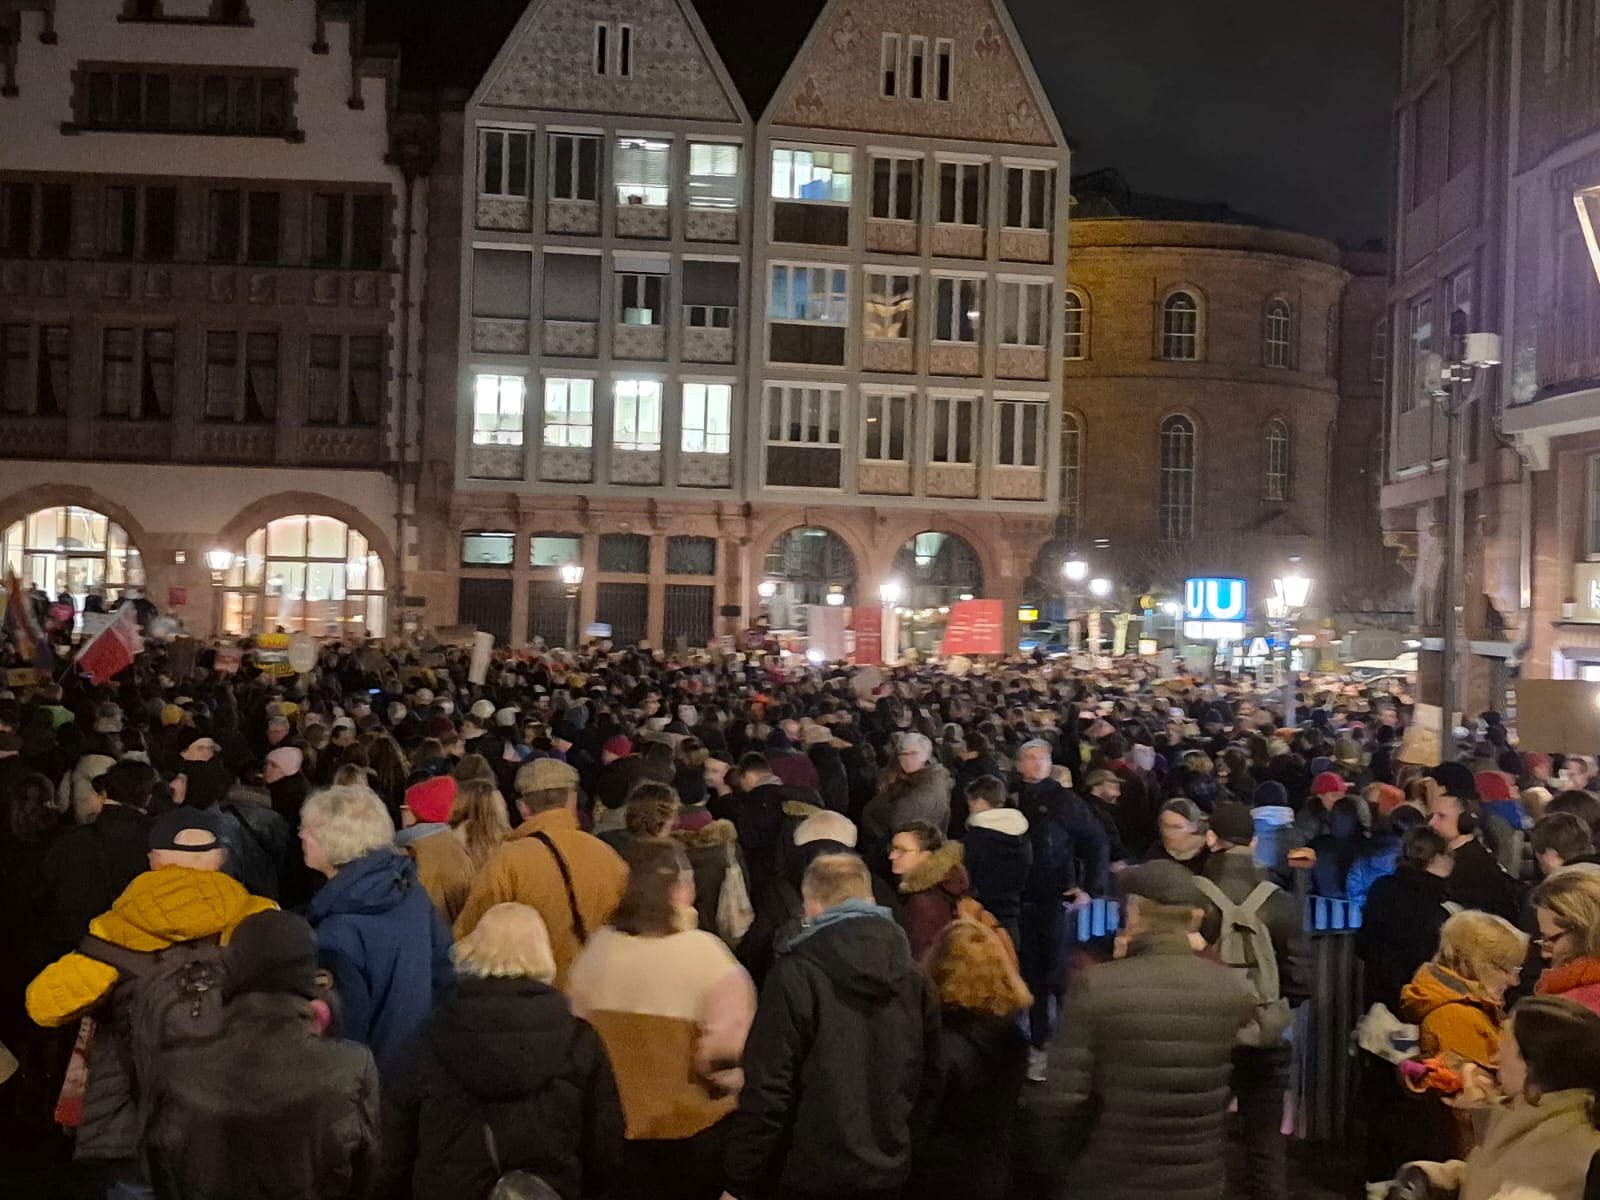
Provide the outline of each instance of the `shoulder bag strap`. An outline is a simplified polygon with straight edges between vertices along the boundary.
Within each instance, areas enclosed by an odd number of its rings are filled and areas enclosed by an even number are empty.
[[[155,953],[138,951],[121,946],[88,933],[80,942],[76,949],[77,953],[115,968],[120,976],[134,978],[148,971],[155,961]]]
[[[580,945],[587,943],[587,929],[579,907],[568,865],[548,834],[541,831],[531,835],[543,844],[553,856],[561,877],[572,916],[572,930]]]

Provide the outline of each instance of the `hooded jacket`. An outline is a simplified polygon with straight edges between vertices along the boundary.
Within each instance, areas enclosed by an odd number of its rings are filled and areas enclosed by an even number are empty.
[[[1501,1005],[1478,992],[1468,980],[1434,961],[1420,967],[1412,981],[1402,989],[1400,1014],[1403,1019],[1419,1026],[1419,1047],[1423,1057],[1459,1057],[1493,1070],[1497,1061],[1501,1019]]]
[[[403,1060],[434,1003],[454,983],[449,954],[451,935],[418,880],[416,865],[407,856],[383,847],[341,866],[309,904],[305,914],[317,934],[320,964],[331,972],[340,1003],[344,1035],[370,1046],[381,1073],[387,1075]]]
[[[1536,994],[1560,996],[1574,1001],[1600,1015],[1600,959],[1584,957],[1574,960],[1560,967],[1548,967],[1539,978],[1536,987]]]
[[[402,1069],[385,1085],[383,1099],[383,1169],[376,1195],[382,1200],[485,1196],[498,1177],[483,1134],[485,1123],[492,1130],[502,1170],[523,1169],[548,1181],[565,1200],[585,1200],[607,1194],[623,1145],[623,1115],[609,1060],[596,1030],[573,1016],[562,994],[532,979],[462,977],[428,1022]]]
[[[1022,902],[1033,861],[1033,845],[1030,839],[1028,818],[1018,809],[999,808],[973,814],[968,820],[963,840],[966,865],[975,897],[1010,935],[1014,945],[1020,945],[1020,919]]]
[[[890,1191],[902,1187],[910,1172],[913,1112],[924,1095],[925,1073],[931,1069],[938,1028],[937,1002],[931,987],[911,958],[905,937],[886,911],[863,901],[850,901],[821,915],[770,972],[744,1052],[745,1085],[728,1129],[725,1163],[726,1190],[738,1200],[753,1200],[774,1190],[819,1196]]]
[[[1441,928],[1450,914],[1444,906],[1447,898],[1445,880],[1421,870],[1401,865],[1394,874],[1374,881],[1355,938],[1355,949],[1363,964],[1364,1009],[1379,1002],[1398,1012],[1401,991],[1438,949]]]
[[[902,898],[900,921],[906,932],[913,958],[919,962],[942,930],[953,919],[958,901],[971,890],[971,881],[963,860],[963,845],[959,842],[946,842],[927,859],[900,877],[899,888]]]

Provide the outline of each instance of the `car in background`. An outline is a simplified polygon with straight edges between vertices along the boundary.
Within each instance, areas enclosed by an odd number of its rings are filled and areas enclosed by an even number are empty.
[[[1042,619],[1028,623],[1019,641],[1019,648],[1022,653],[1029,654],[1041,649],[1046,655],[1063,655],[1070,652],[1070,627],[1068,622]]]

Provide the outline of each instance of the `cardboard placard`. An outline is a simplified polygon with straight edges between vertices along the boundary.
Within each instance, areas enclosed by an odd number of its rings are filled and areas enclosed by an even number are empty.
[[[1600,745],[1600,683],[1578,680],[1520,679],[1516,683],[1518,747],[1525,753],[1529,751],[1572,754],[1593,754]]]
[[[487,673],[494,646],[494,637],[492,633],[479,631],[475,633],[467,680],[472,684],[483,685],[486,681]]]
[[[1399,762],[1425,766],[1438,766],[1442,759],[1442,711],[1439,705],[1418,704],[1414,705],[1411,723],[1406,728],[1397,757]]]

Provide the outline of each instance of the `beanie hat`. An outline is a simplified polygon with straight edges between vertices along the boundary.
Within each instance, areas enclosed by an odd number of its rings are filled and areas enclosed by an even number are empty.
[[[1425,775],[1438,783],[1445,793],[1458,799],[1467,800],[1473,799],[1476,795],[1475,781],[1472,773],[1465,765],[1457,762],[1445,762],[1429,769]]]
[[[603,751],[620,757],[625,757],[633,753],[633,745],[630,739],[623,735],[614,735],[606,740],[602,747]]]
[[[1269,806],[1282,807],[1288,806],[1287,789],[1279,782],[1270,780],[1258,784],[1252,794],[1251,802],[1253,807],[1265,807]]]
[[[1311,791],[1313,795],[1341,794],[1347,791],[1351,785],[1343,777],[1332,771],[1323,771],[1315,776],[1312,782]]]
[[[1482,771],[1473,776],[1478,798],[1486,803],[1509,801],[1513,799],[1510,786],[1504,774],[1497,771]]]
[[[1226,801],[1216,805],[1211,815],[1211,829],[1220,840],[1236,846],[1247,846],[1255,836],[1254,821],[1250,808],[1240,802]]]
[[[236,926],[223,955],[227,971],[222,991],[225,1002],[245,993],[287,994],[312,999],[319,995],[316,938],[306,920],[297,914],[279,910],[268,910],[248,916]]]
[[[494,704],[486,698],[478,700],[472,704],[469,710],[471,716],[480,720],[489,720],[494,716],[495,710]]]
[[[1359,764],[1362,759],[1361,749],[1354,741],[1348,738],[1340,738],[1334,743],[1333,758],[1340,763],[1350,763]]]
[[[1530,773],[1536,769],[1548,769],[1552,764],[1551,756],[1541,752],[1529,752],[1522,755],[1523,766]]]
[[[290,746],[281,746],[267,753],[266,762],[277,767],[286,776],[290,776],[300,773],[304,757],[300,749]]]
[[[1378,783],[1376,787],[1376,807],[1379,813],[1385,815],[1389,814],[1405,802],[1405,794],[1402,789],[1391,784]]]
[[[448,774],[414,784],[405,791],[404,804],[420,821],[427,823],[442,823],[449,819],[456,793],[456,780]]]

